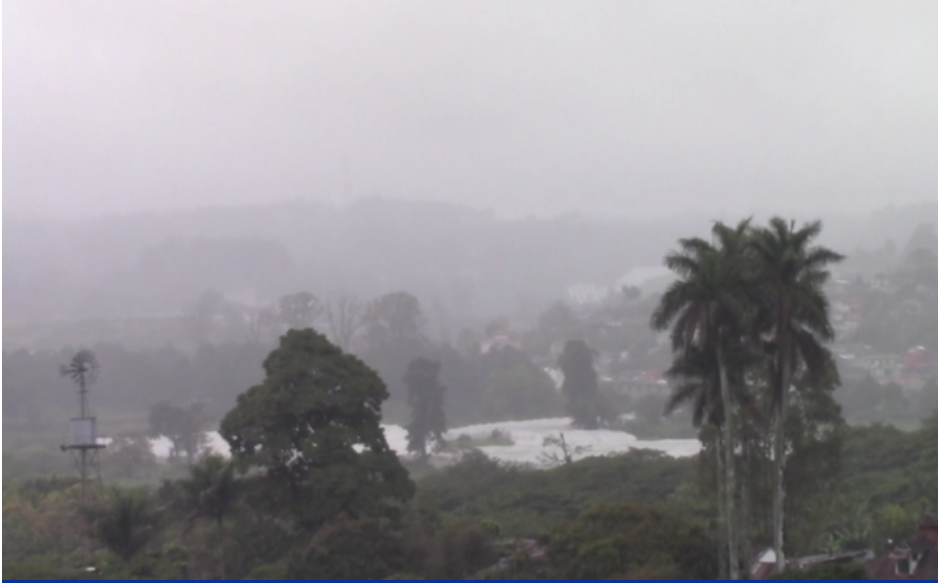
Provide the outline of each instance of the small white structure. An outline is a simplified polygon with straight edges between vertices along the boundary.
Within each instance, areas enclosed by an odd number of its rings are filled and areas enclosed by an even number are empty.
[[[70,420],[70,434],[71,438],[70,445],[73,448],[92,447],[98,444],[96,426],[96,418],[92,417],[87,417],[83,418],[74,418]]]

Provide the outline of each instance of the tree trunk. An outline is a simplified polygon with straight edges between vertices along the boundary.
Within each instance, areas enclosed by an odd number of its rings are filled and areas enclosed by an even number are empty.
[[[739,531],[741,552],[745,567],[748,571],[753,556],[751,542],[752,520],[752,452],[750,434],[741,432],[740,441],[742,449],[743,469],[740,479],[740,527]]]
[[[773,462],[774,466],[773,523],[774,528],[773,540],[777,563],[776,564],[777,572],[784,572],[786,564],[784,546],[785,508],[785,489],[784,480],[787,451],[787,441],[785,431],[791,379],[791,371],[788,341],[780,336],[778,359],[778,375],[780,383],[775,421]]]
[[[726,510],[725,485],[725,466],[722,430],[717,427],[717,433],[714,441],[717,466],[716,478],[717,506],[718,571],[718,579],[727,580],[727,559],[728,539],[726,529]]]
[[[736,487],[735,468],[735,439],[733,405],[730,389],[728,374],[722,342],[718,339],[716,347],[721,395],[724,412],[724,428],[726,440],[724,449],[725,459],[726,480],[725,484],[726,518],[728,546],[729,574],[731,580],[739,580],[739,572],[737,525],[735,502]]]

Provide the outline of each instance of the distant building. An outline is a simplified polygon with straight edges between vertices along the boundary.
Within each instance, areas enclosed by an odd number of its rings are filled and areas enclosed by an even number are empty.
[[[896,354],[876,354],[861,360],[861,364],[870,374],[875,379],[882,384],[892,382],[901,375],[903,368],[901,356]]]
[[[902,372],[895,381],[905,389],[915,391],[920,390],[930,379],[938,377],[938,360],[932,352],[923,346],[917,346],[910,349],[903,355],[902,360],[903,367]]]
[[[609,287],[590,284],[575,284],[567,287],[566,291],[567,299],[574,308],[584,308],[598,306],[605,302],[612,294],[612,289]]]
[[[903,364],[908,369],[913,369],[930,368],[934,365],[932,355],[928,349],[923,346],[916,346],[907,351],[903,358]]]

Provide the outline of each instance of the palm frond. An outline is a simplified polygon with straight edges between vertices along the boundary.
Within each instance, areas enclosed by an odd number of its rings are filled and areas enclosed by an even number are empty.
[[[793,334],[794,345],[798,356],[803,364],[806,380],[815,387],[822,379],[827,378],[836,368],[832,354],[829,349],[822,345],[814,334],[804,329],[794,329]]]
[[[700,270],[699,259],[692,255],[684,253],[675,253],[667,255],[664,262],[666,267],[682,278],[687,279],[693,278]]]
[[[814,247],[806,250],[803,261],[804,268],[809,270],[822,269],[830,265],[841,262],[846,259],[846,256],[831,250],[825,247]]]

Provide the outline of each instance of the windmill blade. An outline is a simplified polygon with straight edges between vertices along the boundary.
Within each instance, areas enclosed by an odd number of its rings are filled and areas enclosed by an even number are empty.
[[[97,380],[100,368],[96,357],[92,351],[84,349],[78,352],[72,359],[69,365],[61,365],[60,370],[61,375],[69,377],[73,382],[84,388],[94,384]]]

